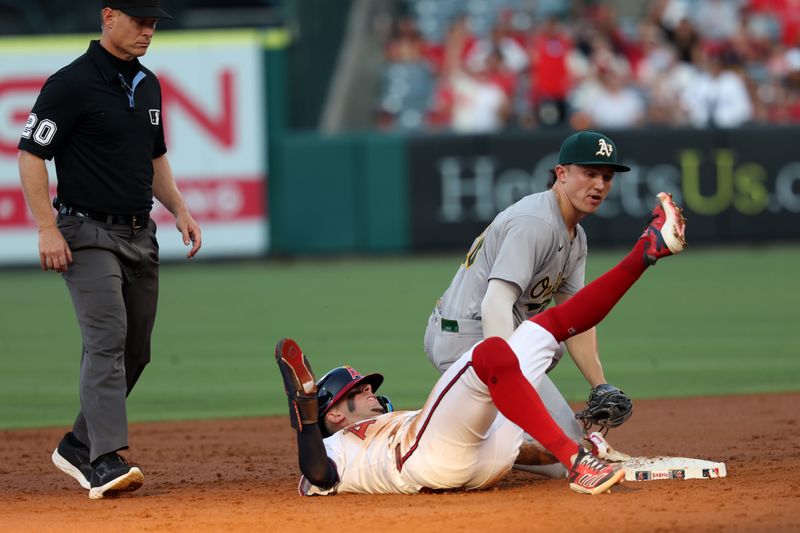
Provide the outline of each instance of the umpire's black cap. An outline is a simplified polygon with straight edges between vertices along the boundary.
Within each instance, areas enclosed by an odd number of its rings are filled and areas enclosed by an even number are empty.
[[[119,10],[132,17],[143,18],[154,18],[173,19],[172,15],[161,9],[160,0],[103,0],[103,7],[106,7]]]

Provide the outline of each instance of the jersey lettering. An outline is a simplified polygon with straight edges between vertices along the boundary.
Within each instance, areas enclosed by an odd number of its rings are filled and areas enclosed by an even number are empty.
[[[57,130],[57,125],[52,120],[46,119],[40,122],[33,136],[33,140],[38,144],[45,146],[49,145],[53,138]]]
[[[343,434],[352,434],[362,440],[365,440],[367,431],[370,425],[376,423],[376,419],[368,419],[353,425],[349,426],[343,430]]]
[[[553,294],[555,293],[566,280],[563,276],[563,272],[559,272],[556,282],[552,285],[549,277],[545,277],[533,286],[529,294],[530,298],[534,300],[539,300],[540,304],[534,302],[527,304],[528,311],[531,312],[544,308],[552,299]]]
[[[474,262],[478,253],[482,247],[484,243],[485,235],[485,231],[478,238],[467,254],[464,263],[465,268],[468,269]]]
[[[544,295],[548,295],[552,293],[552,289],[550,285],[550,281],[549,277],[545,277],[534,285],[530,292],[530,296],[533,300],[541,297]]]
[[[34,128],[38,120],[36,113],[31,113],[27,120],[21,136],[26,139],[29,139],[31,136]]]

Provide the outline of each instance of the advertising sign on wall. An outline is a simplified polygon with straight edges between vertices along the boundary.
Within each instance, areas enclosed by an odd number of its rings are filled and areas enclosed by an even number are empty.
[[[791,140],[800,134],[799,128],[724,130],[651,130],[610,133],[618,146],[623,162],[632,168],[632,172],[616,174],[610,194],[598,211],[581,222],[592,244],[630,243],[644,224],[660,191],[672,192],[690,221],[687,237],[690,242],[756,242],[800,239],[800,156]],[[561,141],[571,132],[537,132],[517,135],[479,136],[413,137],[409,143],[409,173],[411,181],[412,247],[416,249],[466,249],[499,212],[525,195],[546,190],[549,169],[555,166]]]
[[[243,256],[263,255],[268,249],[268,230],[266,207],[266,147],[264,81],[261,40],[255,31],[157,33],[153,45],[141,61],[160,78],[163,99],[162,112],[169,158],[179,186],[193,215],[204,229],[203,249],[198,257]],[[19,183],[17,164],[17,144],[31,108],[47,77],[83,53],[94,36],[61,38],[11,39],[0,40],[0,264],[38,264],[36,228],[29,214]],[[186,252],[179,236],[174,229],[174,218],[157,202],[152,215],[158,223],[162,258],[181,258]],[[55,192],[56,177],[54,164],[48,162],[53,196]]]

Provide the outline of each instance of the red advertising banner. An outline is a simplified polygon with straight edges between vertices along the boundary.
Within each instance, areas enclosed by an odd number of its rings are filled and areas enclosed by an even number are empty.
[[[179,187],[193,215],[203,227],[205,236],[202,255],[206,257],[260,255],[268,251],[268,223],[266,209],[266,124],[264,91],[263,40],[257,31],[160,32],[152,48],[140,61],[158,75],[162,88],[164,125],[169,157]],[[17,144],[33,103],[47,77],[83,53],[94,36],[85,37],[0,39],[0,250],[0,264],[36,264],[36,232],[20,188],[17,164]],[[161,238],[162,258],[182,257],[184,253],[180,239]],[[170,223],[173,217],[157,202],[152,215],[160,224]],[[55,166],[48,162],[53,197],[57,176]]]

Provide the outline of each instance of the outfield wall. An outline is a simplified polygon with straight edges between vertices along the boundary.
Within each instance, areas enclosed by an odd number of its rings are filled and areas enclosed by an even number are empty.
[[[278,173],[271,167],[273,178],[270,189],[270,208],[273,220],[271,240],[273,252],[281,254],[401,251],[409,250],[410,207],[408,203],[409,186],[408,182],[406,140],[403,136],[349,135],[325,136],[295,133],[285,135],[279,149],[274,150],[272,163],[280,164]]]
[[[665,130],[651,129],[613,133],[623,162],[632,168],[631,173],[617,173],[610,195],[595,215],[587,218],[582,223],[593,244],[627,243],[651,210],[656,192],[672,192],[690,220],[689,240],[696,243],[800,239],[800,156],[796,141],[800,128],[728,130]],[[545,189],[549,169],[555,165],[563,132],[537,134],[463,138],[411,138],[408,148],[410,179],[411,217],[410,240],[414,249],[437,249],[467,244],[483,230],[497,212],[527,194]]]
[[[392,136],[358,135],[327,137],[311,134],[288,134],[281,144],[282,171],[272,177],[286,186],[271,201],[295,207],[285,216],[273,217],[272,232],[273,251],[280,253],[309,253],[465,249],[500,210],[527,194],[544,190],[550,168],[555,165],[560,144],[569,131],[546,131],[479,136],[432,135]],[[657,191],[672,192],[691,222],[688,235],[690,242],[701,243],[800,240],[800,153],[795,149],[800,127],[737,129],[736,131],[653,129],[614,132],[623,160],[633,171],[617,174],[611,194],[598,212],[583,223],[592,244],[628,244],[651,210]]]

